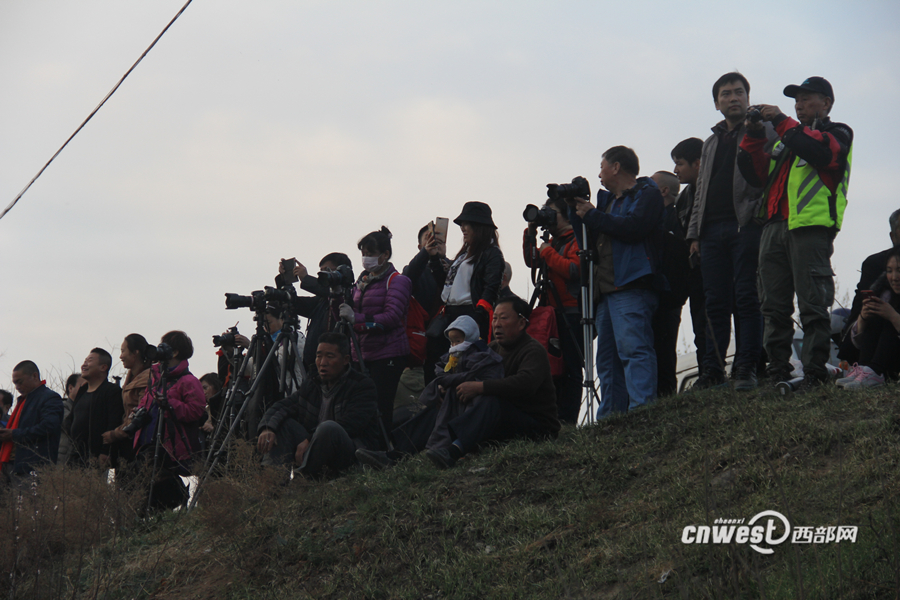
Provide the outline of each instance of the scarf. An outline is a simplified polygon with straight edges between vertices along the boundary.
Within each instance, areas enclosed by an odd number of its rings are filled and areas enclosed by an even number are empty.
[[[7,430],[15,430],[18,426],[24,404],[27,399],[27,395],[19,399],[7,424]],[[4,441],[0,447],[0,464],[10,462],[12,458],[15,444],[14,440]],[[46,384],[46,380],[42,380],[38,387],[42,386]]]

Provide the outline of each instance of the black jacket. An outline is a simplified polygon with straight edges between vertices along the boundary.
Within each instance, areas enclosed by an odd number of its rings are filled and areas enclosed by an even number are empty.
[[[871,255],[864,260],[861,267],[861,273],[854,297],[850,314],[843,329],[839,346],[838,357],[852,364],[858,361],[859,351],[853,344],[849,333],[851,326],[855,323],[861,312],[863,296],[860,292],[868,290],[874,290],[874,284],[886,270],[887,258],[895,249],[891,248],[881,252]]]
[[[84,384],[75,395],[73,409],[66,420],[64,428],[69,434],[81,459],[85,461],[92,457],[96,458],[101,455],[110,455],[111,445],[102,443],[102,433],[115,429],[123,422],[124,410],[121,393],[121,387],[107,380],[102,383],[94,393],[89,412],[89,418],[86,430],[75,431],[71,429],[78,403],[87,391],[89,384]]]
[[[430,256],[425,249],[421,249],[417,254],[402,271],[402,275],[408,277],[412,283],[412,289],[411,294],[419,303],[429,315],[434,315],[440,306],[440,297],[442,289],[438,285],[428,268]]]
[[[340,386],[330,408],[327,420],[332,420],[342,426],[358,447],[375,450],[381,448],[377,407],[377,392],[373,380],[353,369],[349,369],[337,385]],[[276,432],[286,418],[295,419],[312,435],[319,424],[319,414],[322,401],[321,381],[316,372],[306,379],[298,392],[279,401],[267,410],[260,422],[257,431],[262,432],[265,428]]]
[[[478,322],[482,338],[488,339],[488,331],[490,326],[488,314],[488,307],[492,311],[496,303],[505,266],[503,255],[499,247],[495,245],[491,245],[480,254],[474,264],[470,285],[472,304],[475,308],[475,317]],[[437,256],[432,256],[428,264],[440,293],[443,289],[449,270],[449,264]]]
[[[14,471],[19,474],[31,472],[37,466],[48,463],[56,463],[60,437],[60,431],[63,415],[63,404],[60,396],[42,384],[27,395],[17,427],[12,434],[12,440],[15,444]]]

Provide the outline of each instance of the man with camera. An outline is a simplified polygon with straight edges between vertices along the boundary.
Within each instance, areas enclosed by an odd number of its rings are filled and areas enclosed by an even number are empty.
[[[558,333],[566,371],[564,376],[556,380],[559,420],[575,425],[580,410],[583,379],[583,336],[579,303],[580,281],[580,260],[578,254],[579,249],[572,226],[568,218],[568,207],[564,199],[558,197],[548,200],[540,210],[530,205],[525,214],[528,224],[523,237],[524,260],[528,267],[543,269],[550,286],[544,288],[539,305],[553,307],[556,313]],[[543,228],[550,237],[537,246],[537,227]]]
[[[763,230],[759,255],[759,274],[762,312],[765,319],[764,344],[769,360],[767,374],[774,379],[785,380],[791,373],[790,359],[793,334],[793,297],[796,292],[804,337],[801,354],[805,378],[803,390],[826,381],[831,329],[830,311],[834,298],[834,282],[830,259],[833,252],[833,241],[842,224],[852,155],[853,132],[846,124],[830,121],[829,114],[835,101],[831,83],[821,77],[810,77],[801,84],[786,86],[783,95],[795,99],[796,121],[786,115],[775,105],[759,105],[748,115],[746,136],[741,143],[738,163],[742,174],[751,184],[766,187],[765,202],[766,223]],[[763,123],[771,123],[780,139],[770,153],[767,148]]]
[[[750,390],[757,386],[757,371],[762,345],[762,321],[756,284],[756,277],[761,228],[754,220],[759,206],[761,189],[744,178],[737,166],[737,148],[748,132],[744,124],[749,102],[750,85],[742,74],[734,72],[721,76],[713,85],[712,92],[715,107],[725,118],[712,128],[713,134],[703,143],[694,206],[687,236],[691,243],[690,254],[699,257],[711,336],[703,359],[703,372],[694,385],[697,390],[725,384],[725,359],[731,336],[732,313],[737,323],[736,353],[732,369],[735,390]],[[775,133],[770,129],[761,131],[763,143],[768,138],[774,143]]]
[[[60,396],[46,386],[35,363],[31,361],[22,361],[13,368],[12,381],[19,395],[18,401],[8,420],[0,430],[0,484],[14,485],[21,478],[34,471],[38,465],[56,463],[63,415],[63,405]]]
[[[352,287],[355,281],[352,271],[352,264],[347,254],[335,252],[326,255],[319,262],[320,273],[318,277],[311,275],[303,264],[293,259],[295,263],[291,273],[294,281],[299,281],[301,289],[314,295],[312,296],[298,296],[293,299],[293,308],[297,315],[309,319],[306,334],[307,343],[303,353],[303,363],[307,370],[314,371],[318,337],[323,333],[331,331],[338,320],[336,307],[340,302],[333,307],[330,298],[336,294],[341,294]],[[280,288],[286,282],[283,262],[279,267],[279,276],[275,279]]]
[[[284,464],[292,459],[307,476],[320,476],[327,470],[339,472],[356,464],[355,451],[359,448],[374,450],[381,448],[375,383],[370,378],[351,368],[350,343],[345,335],[337,333],[323,333],[319,338],[316,353],[316,371],[304,383],[299,391],[278,402],[265,413],[258,427],[258,451],[264,455],[263,463],[275,465]]]
[[[616,145],[602,154],[600,175],[601,183],[606,189],[597,192],[597,207],[583,197],[569,201],[569,216],[580,246],[597,252],[593,268],[595,307],[595,327],[598,335],[597,370],[602,400],[596,416],[601,418],[616,412],[622,413],[654,401],[657,395],[657,360],[653,345],[652,319],[658,304],[658,291],[665,288],[665,281],[658,273],[658,249],[664,210],[663,200],[658,187],[649,177],[639,177],[639,159],[632,149]],[[587,227],[588,240],[581,240],[582,222]]]

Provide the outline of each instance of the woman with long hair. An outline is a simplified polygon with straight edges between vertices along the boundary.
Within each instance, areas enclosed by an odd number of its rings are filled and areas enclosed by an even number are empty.
[[[488,342],[493,308],[497,301],[505,265],[490,205],[474,201],[465,204],[460,214],[453,222],[460,226],[463,237],[463,245],[451,263],[441,260],[438,243],[429,232],[424,239],[426,248],[430,256],[429,267],[438,284],[442,288],[441,299],[444,304],[443,313],[435,318],[439,324],[429,329],[440,330],[439,335],[428,335],[425,370],[425,382],[429,382],[435,377],[434,364],[449,348],[449,342],[443,334],[443,324],[448,324],[463,315],[473,317],[478,325],[481,338]]]
[[[115,449],[111,462],[114,468],[116,465],[116,457],[130,462],[133,457],[133,450],[129,435],[122,430],[131,422],[131,414],[137,407],[148,386],[151,361],[147,357],[147,349],[149,345],[146,339],[140,334],[133,333],[125,336],[120,349],[120,359],[127,372],[122,387],[122,398],[124,413],[123,422],[116,429],[108,431],[103,434],[103,442],[112,444]]]
[[[900,248],[894,248],[887,257],[886,272],[872,284],[872,288],[864,299],[860,316],[851,328],[851,338],[853,343],[859,350],[859,359],[845,378],[839,379],[837,385],[846,389],[855,389],[883,385],[886,379],[896,379],[900,370]]]

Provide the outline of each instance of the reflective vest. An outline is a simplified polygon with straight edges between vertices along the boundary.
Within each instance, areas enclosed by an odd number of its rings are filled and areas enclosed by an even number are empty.
[[[847,190],[851,168],[852,144],[846,158],[843,176],[832,193],[820,178],[817,170],[798,156],[792,157],[786,188],[788,200],[788,230],[809,226],[825,226],[840,231],[847,202]],[[770,166],[770,177],[776,168],[779,151],[789,151],[779,140],[774,149]]]

